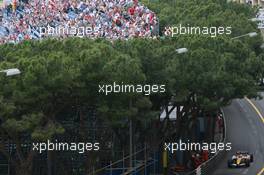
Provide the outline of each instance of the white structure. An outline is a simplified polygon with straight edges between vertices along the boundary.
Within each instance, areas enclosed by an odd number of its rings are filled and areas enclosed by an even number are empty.
[[[257,15],[256,14],[256,18],[255,18],[258,23],[258,28],[260,29],[264,29],[264,9],[259,9],[259,11]]]
[[[171,112],[169,115],[169,120],[176,120],[177,118],[177,108],[175,107]],[[163,121],[166,117],[166,113],[165,109],[164,109],[161,114],[160,117],[160,121]],[[168,106],[168,111],[170,111],[173,107],[174,106]],[[183,108],[183,107],[182,105],[180,108],[180,112]]]
[[[5,73],[7,77],[8,76],[12,76],[21,74],[21,71],[20,70],[16,68],[11,68],[13,69],[8,69],[0,71],[0,73]]]

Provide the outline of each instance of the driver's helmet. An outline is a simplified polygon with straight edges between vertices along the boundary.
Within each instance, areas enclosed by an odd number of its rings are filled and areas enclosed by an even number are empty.
[[[242,155],[244,153],[240,151],[238,151],[237,150],[236,155]]]
[[[240,154],[236,157],[240,158],[244,157]]]

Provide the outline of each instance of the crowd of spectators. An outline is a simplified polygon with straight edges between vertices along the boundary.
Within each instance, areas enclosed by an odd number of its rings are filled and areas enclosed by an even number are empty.
[[[150,10],[145,6],[136,0],[30,0],[16,1],[14,0],[0,9],[0,44],[7,43],[17,43],[24,40],[45,38],[46,37],[56,37],[63,38],[78,35],[74,32],[64,32],[66,31],[73,30],[78,31],[79,29],[88,30],[83,27],[89,27],[89,32],[83,33],[82,37],[87,37],[94,38],[103,37],[111,40],[120,39],[127,39],[133,37],[153,37],[156,32],[158,23],[156,14]],[[58,32],[53,32],[59,28]]]

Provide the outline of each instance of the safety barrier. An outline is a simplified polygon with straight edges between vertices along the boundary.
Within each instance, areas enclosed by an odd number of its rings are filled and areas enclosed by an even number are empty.
[[[222,160],[225,156],[226,152],[224,149],[223,151],[219,151],[212,157],[207,161],[202,164],[196,169],[191,172],[190,172],[186,175],[211,175],[212,173],[215,169],[220,160]],[[223,131],[223,135],[221,141],[221,142],[226,143],[226,122],[225,115],[222,109],[221,110],[221,111],[223,115],[224,126]]]

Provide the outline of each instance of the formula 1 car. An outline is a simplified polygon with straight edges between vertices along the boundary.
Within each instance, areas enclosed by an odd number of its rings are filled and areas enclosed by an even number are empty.
[[[234,154],[230,160],[228,160],[228,166],[229,168],[238,167],[249,167],[251,162],[253,162],[253,155],[248,153],[249,152],[243,151],[237,151],[235,155]]]

